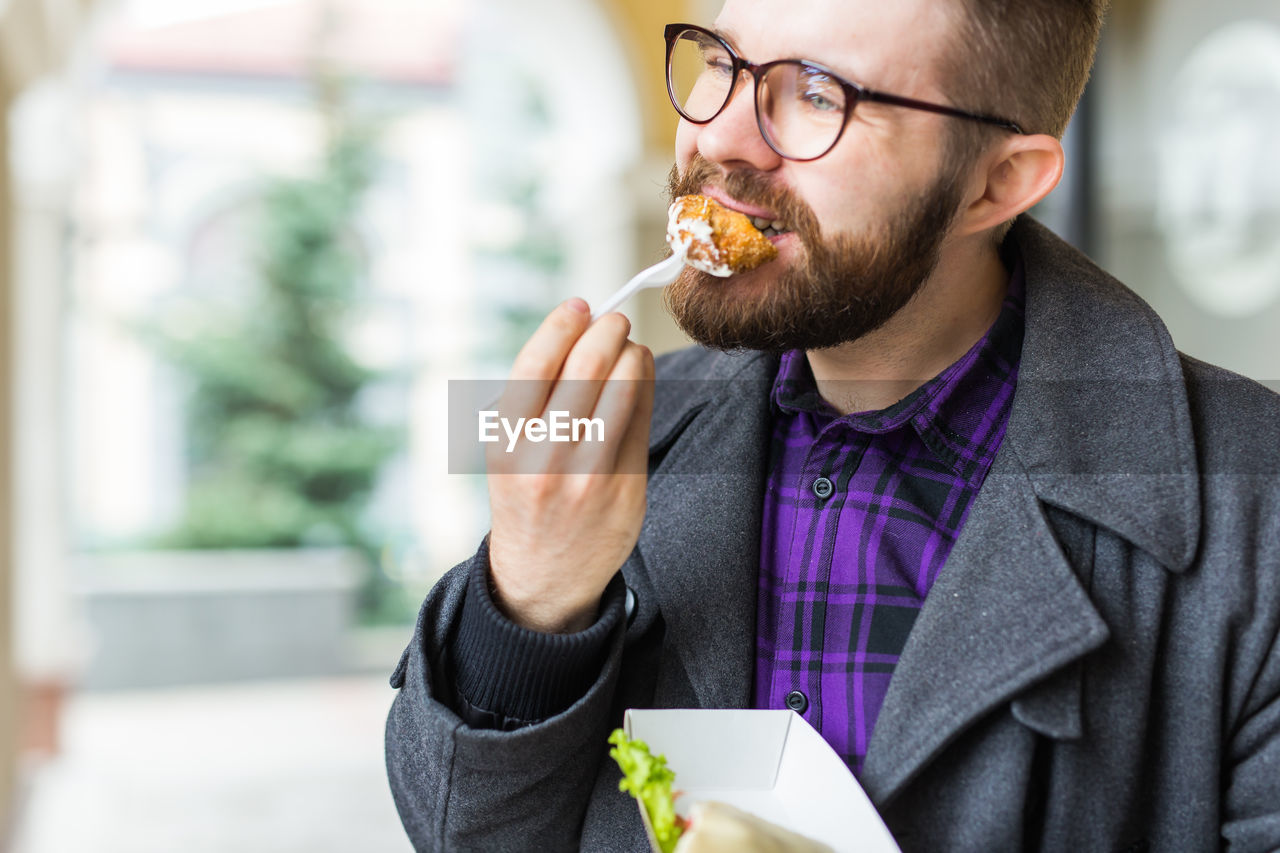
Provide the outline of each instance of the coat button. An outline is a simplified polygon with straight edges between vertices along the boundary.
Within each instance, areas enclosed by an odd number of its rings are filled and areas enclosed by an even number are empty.
[[[831,480],[825,477],[820,477],[812,483],[812,491],[819,499],[824,500],[829,499],[834,492],[834,486]]]
[[[786,695],[785,702],[788,708],[799,714],[803,714],[807,709],[809,704],[806,695],[802,692],[797,690],[793,690]]]

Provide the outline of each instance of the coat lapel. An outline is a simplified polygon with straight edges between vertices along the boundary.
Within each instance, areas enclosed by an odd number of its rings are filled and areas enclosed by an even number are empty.
[[[652,434],[656,451],[676,441],[651,478],[648,490],[649,511],[639,541],[639,554],[680,659],[702,707],[744,707],[749,704],[754,662],[754,636],[761,514],[770,425],[768,396],[777,361],[756,354],[748,356],[717,355],[710,378],[659,384]]]
[[[977,718],[1107,641],[1109,632],[1057,544],[1033,490],[1010,453],[1001,453],[977,496],[961,536],[925,602],[898,663],[868,749],[862,782],[873,799],[882,806],[944,747]],[[1047,725],[1067,735],[1079,731],[1078,706],[1069,700],[1053,710],[1059,718]]]

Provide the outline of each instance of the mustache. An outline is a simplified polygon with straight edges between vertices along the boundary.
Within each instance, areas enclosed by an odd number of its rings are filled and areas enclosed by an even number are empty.
[[[810,245],[821,238],[820,227],[813,209],[788,189],[778,185],[763,173],[753,169],[737,169],[725,172],[695,152],[684,174],[680,173],[678,166],[673,165],[668,180],[668,203],[681,196],[700,194],[705,187],[715,187],[741,203],[760,207],[772,212],[805,243]]]

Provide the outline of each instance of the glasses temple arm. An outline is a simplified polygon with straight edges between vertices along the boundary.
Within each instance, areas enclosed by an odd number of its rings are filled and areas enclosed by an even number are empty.
[[[932,112],[939,114],[983,122],[1007,129],[1024,136],[1025,132],[1017,123],[993,116],[973,113],[945,106],[862,88],[858,93],[859,99],[874,101]]]

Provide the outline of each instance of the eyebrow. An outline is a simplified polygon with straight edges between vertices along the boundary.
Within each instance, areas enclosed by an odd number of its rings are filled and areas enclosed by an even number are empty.
[[[833,63],[824,62],[804,57],[788,57],[805,62],[816,62],[831,69],[849,81],[857,81],[861,86],[861,79],[858,75],[851,73],[849,69]],[[707,28],[737,50],[740,40],[733,29],[716,25]]]
[[[736,48],[739,41],[736,33],[730,28],[723,28],[719,26],[713,26],[708,28],[715,34]]]

